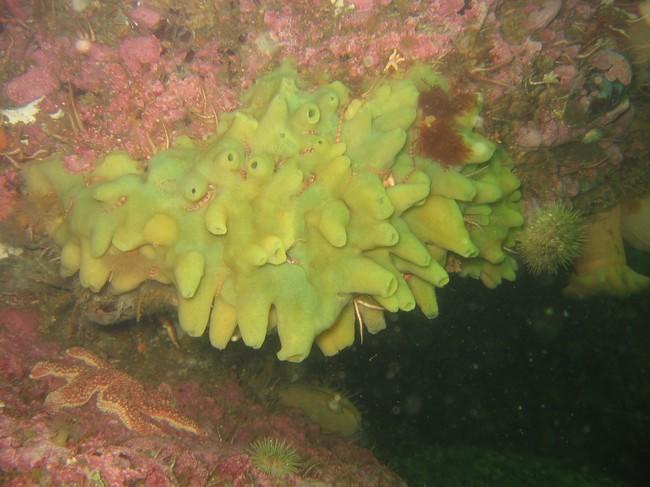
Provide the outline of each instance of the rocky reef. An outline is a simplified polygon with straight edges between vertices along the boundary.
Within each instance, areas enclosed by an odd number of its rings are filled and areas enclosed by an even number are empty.
[[[110,351],[111,360],[104,358],[105,349],[92,352],[88,348],[72,347],[66,352],[47,330],[48,317],[24,308],[0,307],[0,344],[4,351],[0,357],[0,483],[5,486],[44,485],[132,485],[161,486],[226,484],[235,486],[326,485],[342,482],[352,485],[395,487],[407,485],[398,476],[380,464],[370,451],[341,436],[323,433],[320,426],[306,418],[298,409],[272,407],[253,398],[240,384],[237,376],[195,349],[188,355],[169,354],[170,349],[155,345],[157,339],[147,340],[150,349],[142,352],[143,361],[133,360],[133,351],[127,351],[121,358],[117,348]],[[151,365],[153,378],[144,372]],[[105,344],[101,339],[94,346]]]
[[[477,445],[513,437],[512,449],[535,445],[556,456],[593,449],[612,461],[646,447],[645,328],[643,293],[649,288],[650,192],[650,2],[567,0],[293,0],[185,0],[105,0],[0,0],[0,355],[0,483],[15,486],[35,483],[109,485],[404,485],[356,442],[368,435],[376,455],[387,461],[413,484],[444,477],[444,465],[460,466],[445,478],[470,484],[486,472],[517,479],[518,474],[559,485],[576,471],[528,467],[539,459],[447,448],[459,439]],[[518,284],[486,292],[468,276],[491,288],[514,277],[520,262]],[[409,435],[422,440],[405,450]]]

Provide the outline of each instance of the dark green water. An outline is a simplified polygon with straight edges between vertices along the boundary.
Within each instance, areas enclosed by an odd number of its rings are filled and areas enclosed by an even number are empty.
[[[415,313],[398,315],[388,329],[341,356],[334,368],[344,371],[349,390],[359,393],[355,401],[364,410],[366,439],[379,456],[414,485],[425,485],[421,479],[428,478],[433,485],[645,485],[650,475],[650,298],[648,294],[625,299],[599,298],[583,301],[568,300],[561,295],[562,276],[551,282],[533,281],[522,272],[516,283],[503,285],[494,291],[485,290],[479,283],[456,278],[439,294],[440,316],[431,322]],[[590,483],[581,474],[616,478],[620,483]],[[648,263],[631,253],[630,260],[637,270],[648,273]],[[563,477],[557,472],[565,467],[579,476]],[[495,470],[484,478],[479,473],[486,468]],[[475,480],[460,479],[460,471]]]

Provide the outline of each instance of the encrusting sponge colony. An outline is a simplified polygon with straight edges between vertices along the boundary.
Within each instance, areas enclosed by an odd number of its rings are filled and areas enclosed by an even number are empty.
[[[160,152],[143,165],[119,151],[107,155],[90,174],[69,174],[57,156],[25,169],[26,190],[32,203],[57,210],[46,224],[49,233],[61,249],[61,272],[68,277],[78,272],[81,285],[98,292],[109,282],[113,293],[127,293],[148,279],[172,285],[177,289],[180,326],[191,336],[203,335],[207,327],[211,344],[222,349],[237,335],[250,347],[261,347],[269,330],[276,327],[281,343],[278,358],[298,362],[308,355],[314,341],[329,356],[354,343],[356,319],[373,334],[385,327],[382,311],[412,310],[417,304],[428,318],[438,314],[435,290],[449,282],[448,270],[481,279],[489,288],[514,278],[516,263],[503,249],[514,245],[514,229],[522,225],[517,178],[512,174],[507,160],[490,141],[472,131],[479,119],[480,97],[471,96],[472,103],[455,104],[444,81],[423,65],[413,68],[401,79],[383,80],[360,98],[351,99],[348,89],[338,81],[306,90],[294,69],[287,65],[261,78],[244,97],[241,110],[221,116],[217,133],[205,142],[179,137],[174,147]],[[443,119],[434,112],[446,104],[459,110]],[[436,144],[460,147],[456,153],[436,149]],[[431,140],[442,132],[447,140]]]

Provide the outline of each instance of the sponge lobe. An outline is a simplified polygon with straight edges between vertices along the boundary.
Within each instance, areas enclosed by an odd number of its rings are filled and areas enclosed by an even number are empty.
[[[417,128],[432,123],[431,91],[444,100],[444,82],[426,68],[418,67],[401,79],[383,81],[363,97],[351,100],[347,89],[338,81],[306,91],[293,68],[286,66],[260,79],[244,97],[242,110],[221,116],[218,132],[204,144],[181,137],[174,148],[160,152],[148,162],[146,170],[122,153],[109,154],[85,180],[66,174],[57,156],[26,170],[27,189],[36,201],[57,194],[61,216],[50,232],[63,248],[62,271],[67,276],[79,271],[81,284],[97,292],[109,281],[115,292],[126,292],[148,278],[176,286],[181,327],[191,336],[200,336],[208,328],[212,345],[223,349],[233,337],[241,337],[247,346],[261,347],[269,330],[276,328],[281,341],[280,360],[300,361],[308,355],[315,340],[325,355],[331,355],[353,343],[356,320],[374,333],[385,327],[381,311],[411,310],[417,304],[428,318],[438,314],[435,289],[448,283],[449,258],[457,265],[453,270],[481,278],[489,287],[514,276],[514,263],[501,250],[521,221],[517,194],[518,182],[503,157],[494,156],[495,145],[472,130],[477,118],[479,97],[465,99],[467,116],[437,116],[438,124],[447,120],[465,145],[463,154],[481,154],[455,166],[412,155],[415,148],[442,142],[419,140],[437,133]],[[418,99],[424,91],[426,111],[418,110]]]

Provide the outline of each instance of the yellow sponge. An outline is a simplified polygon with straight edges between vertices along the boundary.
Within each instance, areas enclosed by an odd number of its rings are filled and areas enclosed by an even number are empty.
[[[481,97],[469,96],[464,113],[438,117],[435,130],[454,132],[463,163],[453,167],[428,158],[413,135],[421,125],[434,122],[422,118],[434,95],[443,100],[448,87],[429,69],[418,65],[401,79],[380,81],[365,97],[351,100],[347,88],[337,82],[307,88],[289,65],[261,78],[245,96],[240,111],[222,115],[217,133],[206,144],[196,144],[184,137],[143,164],[120,152],[109,153],[86,178],[66,173],[57,156],[29,167],[24,174],[30,199],[45,206],[56,200],[57,214],[49,218],[48,230],[62,248],[61,273],[68,277],[78,272],[81,285],[97,292],[109,283],[115,293],[130,291],[149,278],[176,287],[180,326],[191,336],[201,336],[207,328],[211,344],[220,349],[239,336],[248,347],[260,348],[270,330],[277,330],[281,344],[278,358],[299,362],[309,354],[314,341],[327,356],[352,344],[358,327],[374,333],[385,327],[382,311],[412,310],[417,304],[430,319],[439,313],[436,292],[450,280],[448,270],[481,279],[489,288],[514,277],[515,264],[503,247],[522,220],[515,194],[519,184],[505,159],[490,141],[473,132]]]

